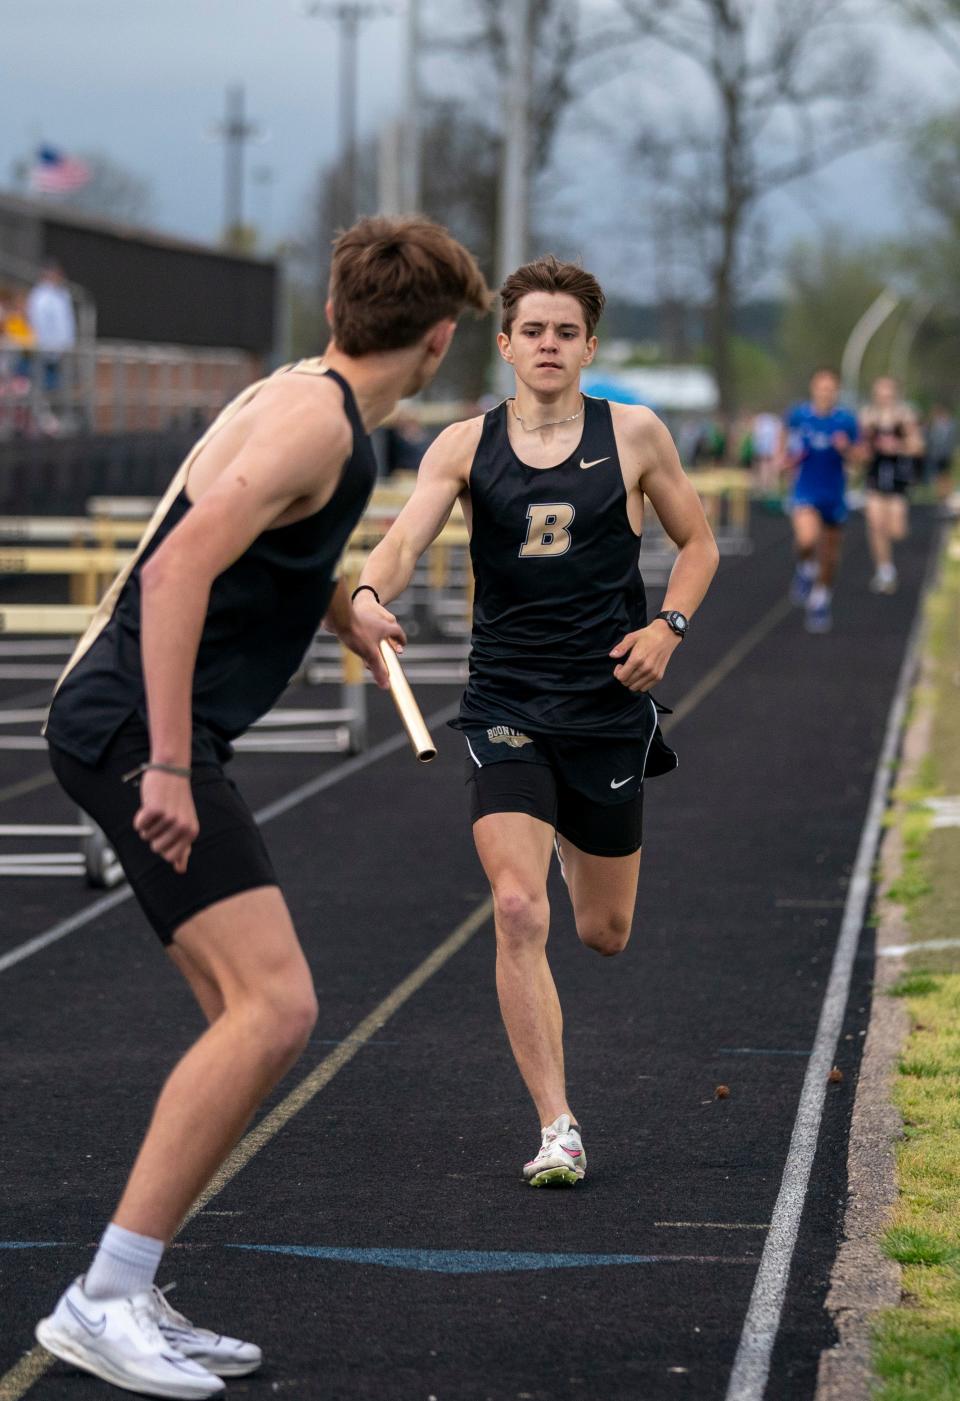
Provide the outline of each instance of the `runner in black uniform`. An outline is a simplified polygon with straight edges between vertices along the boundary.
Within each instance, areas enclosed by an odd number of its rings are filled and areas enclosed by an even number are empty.
[[[874,381],[871,402],[861,413],[860,424],[866,462],[866,517],[870,547],[875,571],[870,586],[874,592],[892,594],[897,588],[897,572],[893,560],[893,545],[906,537],[908,529],[908,493],[914,479],[914,465],[923,454],[923,437],[916,418],[909,406],[900,400],[897,381],[888,375]]]
[[[424,219],[370,219],[341,236],[334,249],[329,314],[334,335],[323,361],[305,360],[248,389],[223,412],[181,466],[129,566],[112,587],[58,685],[47,726],[52,765],[65,790],[98,821],[115,848],[142,908],[192,988],[212,1025],[171,1073],[121,1200],[88,1273],[67,1290],[36,1335],[52,1353],[126,1389],[167,1397],[207,1397],[224,1390],[220,1376],[248,1373],[261,1363],[259,1347],[192,1326],[153,1285],[161,1254],[193,1202],[230,1152],[252,1113],[305,1046],[317,1013],[312,980],[258,829],[223,767],[233,739],[270,708],[288,683],[322,620],[387,684],[378,643],[404,637],[396,623],[357,616],[334,577],[338,559],[369,498],[377,470],[367,434],[404,397],[428,384],[446,352],[462,309],[485,310],[490,298],[474,259],[444,231]]]
[[[355,601],[359,612],[386,625],[391,616],[382,606],[405,588],[417,559],[439,532],[459,496],[472,523],[471,551],[476,587],[469,679],[456,726],[464,732],[474,838],[495,898],[498,993],[511,1045],[541,1119],[541,1150],[523,1169],[531,1185],[574,1184],[583,1177],[587,1157],[565,1091],[560,1007],[546,957],[549,916],[546,881],[554,835],[582,941],[605,955],[622,951],[630,935],[639,866],[644,778],[670,770],[677,760],[660,735],[650,687],[659,681],[714,573],[718,554],[697,495],[685,477],[669,433],[650,411],[590,398],[579,391],[580,372],[593,358],[603,294],[592,275],[549,256],[518,270],[504,284],[501,353],[517,372],[516,396],[483,416],[448,428],[425,455],[414,495],[367,563]],[[645,495],[680,550],[661,613],[650,623],[638,563]]]

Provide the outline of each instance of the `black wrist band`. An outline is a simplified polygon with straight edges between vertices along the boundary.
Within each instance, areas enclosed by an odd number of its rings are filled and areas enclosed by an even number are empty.
[[[192,776],[192,771],[190,767],[154,762],[145,762],[123,775],[121,780],[123,783],[134,782],[140,778],[144,773],[153,770],[190,780]]]
[[[373,586],[366,584],[361,584],[352,592],[350,600],[352,604],[361,591],[370,591],[373,595],[379,606],[381,602],[378,592]]]

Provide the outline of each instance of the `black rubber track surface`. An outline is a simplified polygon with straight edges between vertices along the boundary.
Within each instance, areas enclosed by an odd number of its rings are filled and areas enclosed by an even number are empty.
[[[798,614],[786,615],[673,732],[682,767],[647,788],[646,845],[633,943],[620,959],[601,960],[578,944],[559,877],[551,878],[554,919],[550,955],[564,1005],[570,1099],[584,1126],[590,1174],[574,1192],[529,1191],[518,1177],[539,1133],[498,1022],[490,923],[434,975],[187,1228],[165,1263],[161,1282],[177,1278],[176,1304],[199,1320],[263,1343],[267,1361],[257,1376],[228,1383],[230,1396],[387,1401],[541,1401],[723,1397],[780,1178],[892,694],[933,538],[933,521],[917,511],[896,597],[872,596],[861,522],[851,526],[830,636],[807,637]],[[32,1325],[83,1267],[116,1199],[161,1079],[202,1023],[131,900],[0,975],[4,1075],[0,1223],[0,1251],[0,1376],[32,1345]],[[425,771],[401,748],[270,823],[266,834],[317,981],[322,1014],[311,1047],[274,1099],[287,1092],[486,897],[465,814],[459,737],[439,728],[441,758]],[[865,930],[838,1060],[845,1079],[831,1088],[767,1397],[781,1401],[812,1397],[818,1353],[833,1340],[823,1303],[845,1203],[845,1144],[870,996],[871,934]],[[675,704],[782,598],[790,570],[787,522],[760,516],[751,558],[728,560],[660,692]],[[0,954],[98,899],[73,881],[6,881]],[[242,756],[233,771],[255,808],[344,761],[333,758]],[[70,819],[69,804],[47,785],[0,802],[0,821]],[[87,1401],[107,1388],[57,1363],[28,1393],[36,1401]],[[43,770],[43,756],[3,755],[0,793]],[[526,1256],[644,1256],[634,1263],[554,1264]],[[374,698],[374,740],[397,730],[388,700]],[[450,704],[455,692],[431,687],[420,695],[426,711]],[[247,1251],[237,1246],[326,1248],[326,1255]],[[336,1258],[336,1250],[415,1252],[392,1257]],[[0,702],[42,687],[3,683]]]

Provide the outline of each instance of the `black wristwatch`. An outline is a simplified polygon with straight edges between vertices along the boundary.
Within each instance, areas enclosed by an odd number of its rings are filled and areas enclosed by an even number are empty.
[[[682,640],[686,637],[689,625],[688,620],[684,614],[675,610],[660,611],[654,620],[661,619],[665,621],[670,629]]]

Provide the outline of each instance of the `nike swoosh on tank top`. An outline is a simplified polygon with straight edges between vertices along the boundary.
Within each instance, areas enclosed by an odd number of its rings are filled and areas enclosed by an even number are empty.
[[[505,403],[487,413],[468,482],[473,516],[471,546],[475,591],[469,678],[455,726],[507,724],[531,734],[642,739],[650,734],[653,708],[646,694],[633,694],[614,678],[610,650],[629,632],[647,625],[646,595],[639,565],[641,540],[628,521],[626,493],[608,401],[585,396],[583,435],[571,455],[551,469],[536,469],[522,462],[509,440]],[[675,768],[676,760],[657,732],[647,774]]]

